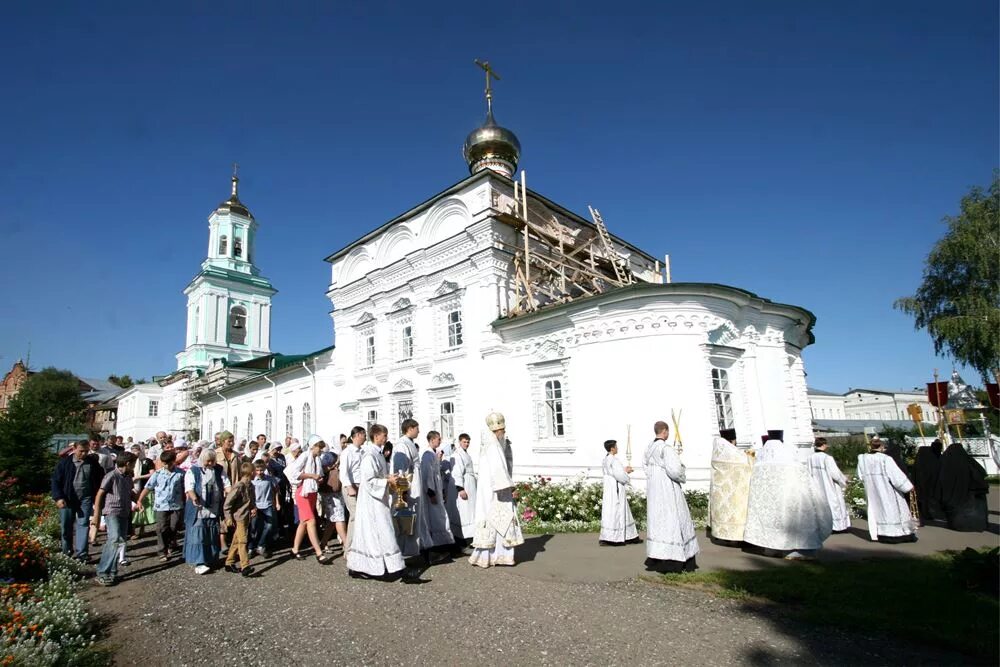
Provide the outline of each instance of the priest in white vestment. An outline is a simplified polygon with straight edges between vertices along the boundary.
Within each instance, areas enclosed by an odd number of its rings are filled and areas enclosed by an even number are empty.
[[[819,549],[832,530],[832,513],[825,497],[809,471],[806,458],[799,456],[796,447],[772,436],[756,454],[751,477],[746,528],[744,532],[744,542],[792,559],[805,557],[812,551]]]
[[[659,572],[693,571],[697,567],[695,557],[700,550],[682,486],[686,480],[686,471],[673,447],[666,443],[670,430],[665,422],[659,420],[654,426],[655,439],[646,449],[644,463],[647,481],[647,510],[646,565],[647,569]]]
[[[465,539],[465,544],[470,543],[474,533],[475,515],[477,491],[477,476],[474,462],[472,456],[467,452],[472,440],[468,434],[463,433],[459,437],[458,446],[453,453],[452,462],[452,475],[457,493],[456,498],[456,504],[460,517],[462,534]]]
[[[419,450],[414,439],[419,435],[419,425],[414,419],[405,419],[401,425],[402,437],[394,444],[391,459],[391,470],[393,474],[400,475],[412,474],[409,490],[404,494],[405,503],[415,512],[412,532],[408,534],[397,532],[397,541],[404,558],[419,556],[426,547],[420,543],[422,538],[427,538],[420,530],[421,523],[419,514],[420,510],[419,501],[424,489],[419,462]],[[397,494],[394,494],[394,503],[397,499]]]
[[[709,502],[709,526],[712,542],[737,543],[743,542],[749,500],[750,478],[752,473],[753,457],[735,445],[736,433],[734,429],[725,429],[714,439],[711,466],[711,472]]]
[[[420,455],[420,477],[423,484],[423,493],[419,496],[418,517],[420,524],[421,548],[426,549],[434,549],[438,547],[450,547],[455,543],[450,528],[450,524],[445,505],[446,491],[442,480],[439,452],[441,437],[438,432],[432,430],[427,434],[428,446]]]
[[[870,445],[872,453],[859,455],[857,473],[865,488],[867,503],[867,518],[871,540],[890,543],[913,542],[917,540],[914,523],[908,504],[908,495],[913,488],[912,484],[893,459],[884,453],[884,443],[875,437]]]
[[[850,519],[844,495],[847,484],[847,479],[840,470],[832,456],[826,453],[827,443],[825,438],[820,437],[815,440],[814,452],[809,459],[810,472],[824,493],[831,510],[833,520],[832,524],[833,532],[843,532],[849,529],[851,525]]]
[[[381,450],[388,434],[384,426],[374,424],[371,428],[371,441],[364,444],[361,449],[356,481],[359,487],[356,506],[357,514],[354,531],[346,557],[348,572],[351,576],[382,577],[403,571],[405,567],[397,542],[390,507],[391,498],[390,489],[396,480],[396,475],[389,475],[387,464]]]
[[[475,520],[472,545],[473,549],[469,562],[473,565],[485,568],[496,565],[514,565],[514,547],[524,543],[523,537],[513,497],[514,483],[512,479],[512,452],[506,438],[504,416],[499,413],[492,413],[485,419],[489,430],[484,433],[479,465],[479,485],[477,489]]]
[[[629,466],[623,466],[617,456],[618,449],[616,441],[608,440],[603,444],[607,453],[603,462],[603,490],[601,524],[599,544],[603,546],[618,546],[639,541],[638,534],[628,500],[627,492],[630,487],[630,474],[634,470]]]

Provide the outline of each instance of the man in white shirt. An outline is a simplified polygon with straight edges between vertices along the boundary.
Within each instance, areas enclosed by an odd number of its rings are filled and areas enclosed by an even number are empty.
[[[351,430],[350,438],[339,459],[339,470],[344,500],[349,514],[347,529],[347,535],[343,550],[346,555],[350,547],[357,511],[357,502],[359,486],[359,475],[361,460],[361,446],[366,442],[366,430],[362,427],[356,426]]]

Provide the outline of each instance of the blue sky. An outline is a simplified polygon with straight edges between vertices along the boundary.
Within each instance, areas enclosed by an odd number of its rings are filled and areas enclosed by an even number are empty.
[[[612,231],[656,255],[671,253],[674,280],[728,283],[817,314],[816,343],[805,352],[810,386],[825,389],[914,386],[951,362],[935,358],[930,339],[890,306],[917,288],[926,254],[970,185],[987,184],[998,161],[998,15],[995,1],[804,3],[800,2],[451,4],[427,3],[144,3],[53,3],[46,14],[22,4],[5,6],[0,28],[0,248],[4,249],[0,367],[31,350],[32,365],[67,367],[84,376],[163,374],[172,370],[185,333],[183,289],[198,269],[207,245],[207,215],[227,194],[231,162],[241,163],[241,193],[260,223],[256,261],[276,287],[271,347],[287,353],[315,350],[331,343],[326,255],[467,175],[460,144],[483,115],[482,80],[472,58],[490,59],[503,78],[497,87],[496,118],[519,135],[530,186],[575,211],[598,206]]]

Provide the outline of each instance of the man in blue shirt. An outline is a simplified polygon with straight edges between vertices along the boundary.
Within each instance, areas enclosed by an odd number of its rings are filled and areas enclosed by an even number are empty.
[[[171,449],[160,454],[161,467],[152,474],[139,496],[138,503],[140,507],[147,493],[153,492],[153,507],[156,519],[156,528],[160,561],[167,561],[178,549],[176,540],[183,514],[184,502],[184,473],[176,467],[176,452]]]

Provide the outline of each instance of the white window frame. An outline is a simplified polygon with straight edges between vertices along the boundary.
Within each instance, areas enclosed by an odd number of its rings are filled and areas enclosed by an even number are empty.
[[[434,316],[433,320],[434,334],[434,352],[436,356],[460,356],[465,353],[466,334],[465,323],[462,313],[463,309],[464,288],[459,288],[456,284],[445,281],[439,289],[437,296],[430,298],[429,303],[433,306]],[[455,331],[455,323],[450,323],[450,313],[459,311],[459,321],[460,333]],[[461,340],[456,340],[456,332]]]
[[[254,436],[252,432],[254,423],[253,415],[252,412],[248,414],[247,419],[246,434],[246,438],[248,442],[252,440]]]
[[[232,422],[232,433],[235,441],[238,443],[239,438],[238,429],[238,417],[234,415]]]
[[[711,370],[713,398],[717,425],[720,430],[735,428],[735,411],[733,405],[732,381],[729,375],[729,369],[713,365]]]
[[[395,422],[393,427],[396,434],[396,439],[404,435],[401,428],[402,421],[407,418],[413,419],[415,414],[414,401],[412,393],[408,393],[399,397],[394,400],[394,406]],[[408,410],[404,409],[408,406]]]
[[[565,405],[561,379],[552,378],[544,381],[544,397],[546,438],[565,438]]]
[[[439,408],[439,429],[443,443],[453,443],[455,438],[456,405],[453,399],[440,401]]]
[[[267,409],[265,415],[265,424],[264,433],[268,442],[272,441],[272,420],[273,418],[271,410]]]
[[[309,402],[304,402],[301,409],[302,427],[302,438],[301,440],[304,444],[311,434],[312,424],[312,410]]]
[[[451,350],[461,348],[464,343],[464,330],[462,312],[461,307],[447,310],[445,314],[446,330],[446,349]]]
[[[535,442],[532,449],[537,453],[574,453],[576,449],[572,432],[571,385],[569,378],[569,357],[529,364],[529,369],[535,420]],[[561,415],[562,434],[558,433],[558,419]],[[558,394],[556,394],[556,385],[551,383],[558,383]]]
[[[397,361],[403,362],[412,360],[414,351],[413,328],[412,323],[406,322],[400,328],[400,335],[399,339],[400,347],[399,353],[397,356]]]
[[[147,415],[149,417],[159,417],[159,400],[151,399],[148,404]]]
[[[285,437],[294,437],[294,410],[292,406],[288,405],[285,412]]]

